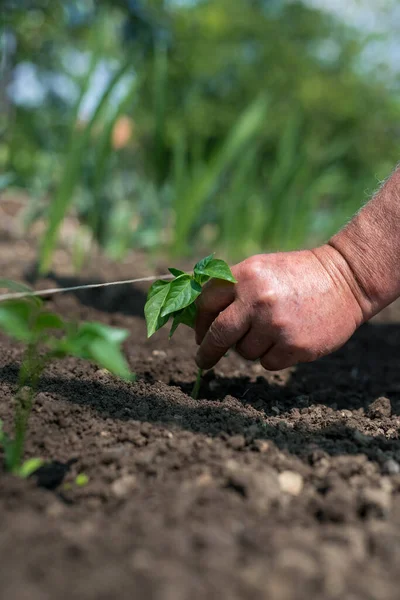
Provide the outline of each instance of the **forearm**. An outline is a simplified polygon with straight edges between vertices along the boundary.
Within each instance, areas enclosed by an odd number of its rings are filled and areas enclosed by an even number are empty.
[[[329,245],[342,256],[355,279],[355,284],[358,289],[359,298],[366,320],[400,296],[400,169],[398,167],[370,202],[363,207],[346,227],[337,234],[329,241]]]

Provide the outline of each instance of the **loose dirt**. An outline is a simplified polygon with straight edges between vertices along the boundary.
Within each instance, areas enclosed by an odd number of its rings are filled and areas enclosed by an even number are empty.
[[[32,415],[26,454],[54,461],[38,480],[21,481],[0,471],[0,597],[9,600],[126,600],[314,600],[397,600],[400,596],[400,478],[400,309],[394,305],[373,324],[364,325],[344,348],[322,361],[273,374],[232,354],[206,375],[198,402],[189,395],[195,376],[195,346],[190,329],[181,330],[170,343],[163,331],[147,342],[143,315],[146,287],[125,287],[53,297],[46,305],[66,317],[96,320],[131,330],[125,348],[129,363],[138,376],[137,383],[125,384],[95,366],[71,358],[51,365],[44,374]],[[119,266],[97,257],[78,279],[71,276],[67,253],[58,253],[56,273],[34,285],[39,286],[148,275],[156,268],[137,255]],[[12,395],[15,388],[22,347],[0,336],[0,417],[9,428],[12,421]],[[32,281],[34,252],[26,241],[0,241],[0,272],[2,276]],[[75,481],[77,474],[86,474],[89,483],[79,487]]]

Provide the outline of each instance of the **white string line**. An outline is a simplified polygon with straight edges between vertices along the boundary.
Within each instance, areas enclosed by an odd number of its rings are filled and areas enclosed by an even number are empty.
[[[61,288],[51,288],[43,290],[37,290],[30,292],[16,292],[0,294],[0,302],[3,301],[17,299],[34,296],[46,296],[66,292],[70,292],[88,289],[92,289],[120,285],[146,282],[150,282],[158,280],[166,280],[175,278],[171,273],[166,275],[152,276],[128,280],[116,281],[103,283],[89,284],[77,286]]]

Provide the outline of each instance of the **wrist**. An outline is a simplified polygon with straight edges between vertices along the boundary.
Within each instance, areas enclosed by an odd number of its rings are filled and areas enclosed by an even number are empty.
[[[352,274],[361,299],[361,305],[365,307],[364,311],[367,319],[373,316],[400,296],[400,169],[397,169],[376,194],[371,201],[360,210],[348,225],[331,239],[328,244],[342,256]]]
[[[351,265],[336,246],[329,242],[322,246],[314,249],[312,251],[324,268],[325,271],[330,278],[336,292],[346,299],[346,305],[348,306],[349,316],[354,319],[356,328],[364,322],[371,318],[375,314],[373,303],[367,292],[358,278]]]
[[[355,284],[359,291],[362,305],[366,307],[366,320],[372,317],[397,298],[400,292],[400,275],[398,263],[395,259],[396,249],[386,227],[376,218],[372,225],[368,214],[362,212],[357,215],[352,223],[329,240],[328,245],[342,256],[352,274]]]

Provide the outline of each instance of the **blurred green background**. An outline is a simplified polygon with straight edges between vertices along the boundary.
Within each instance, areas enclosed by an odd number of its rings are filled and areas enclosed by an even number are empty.
[[[15,195],[26,189],[29,198],[23,214],[27,228],[37,219],[45,219],[46,231],[40,249],[42,271],[48,270],[64,217],[75,214],[86,235],[114,259],[120,259],[132,248],[166,252],[180,257],[212,249],[233,261],[259,251],[298,248],[321,242],[350,217],[393,169],[399,158],[399,49],[393,34],[400,17],[397,2],[372,2],[253,0],[2,0],[0,124],[0,191]]]

